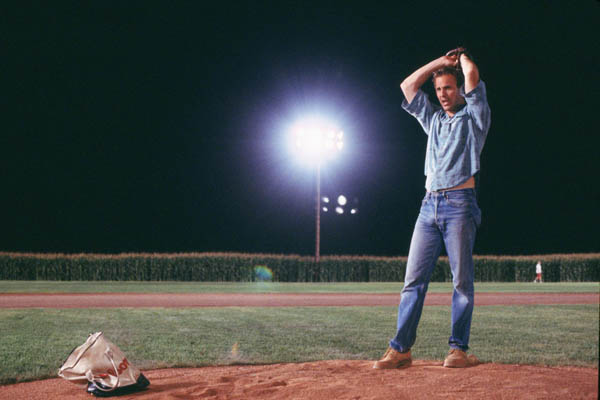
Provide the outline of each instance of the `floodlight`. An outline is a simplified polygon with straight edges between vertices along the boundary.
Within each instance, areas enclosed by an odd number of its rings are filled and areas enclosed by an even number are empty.
[[[315,218],[316,222],[315,237],[315,262],[319,263],[320,255],[320,211],[327,212],[329,208],[327,206],[321,207],[320,202],[329,204],[330,200],[327,196],[321,199],[320,192],[320,172],[326,161],[331,158],[343,148],[343,132],[332,122],[318,115],[311,115],[300,119],[290,126],[288,146],[298,158],[315,168],[316,176],[316,197]],[[341,215],[344,211],[340,206],[335,211]]]
[[[327,159],[332,157],[343,148],[343,132],[336,127],[335,124],[319,116],[309,116],[295,122],[290,129],[294,151],[300,158],[311,163],[315,163],[320,164]]]
[[[359,211],[355,208],[354,208],[352,209],[351,209],[350,213],[354,215],[355,214]]]
[[[347,198],[343,195],[339,195],[337,201],[340,206],[342,206],[346,205],[347,201]]]

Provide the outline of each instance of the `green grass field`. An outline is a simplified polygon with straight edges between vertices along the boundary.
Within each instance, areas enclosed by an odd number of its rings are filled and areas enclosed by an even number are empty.
[[[130,360],[141,369],[243,363],[295,362],[334,359],[377,359],[385,350],[388,340],[395,333],[396,307],[307,307],[251,308],[231,307],[227,308],[143,309],[0,309],[0,384],[52,377],[72,349],[84,342],[90,332],[101,331],[124,351]],[[486,362],[598,367],[599,305],[483,306],[475,308],[471,337],[472,352]],[[237,284],[98,282],[0,282],[0,292],[178,292],[398,292],[402,285],[397,283],[367,284]],[[413,352],[414,358],[442,360],[446,354],[450,323],[450,306],[430,306],[425,308]],[[561,292],[598,292],[598,283],[550,284],[491,284],[477,284],[477,291],[529,292],[534,291]],[[451,291],[450,284],[431,284],[431,291]]]
[[[341,293],[399,293],[402,288],[402,282],[338,283],[290,283],[270,282],[236,283],[172,282],[98,281],[0,281],[0,293],[118,293],[122,292],[135,293]],[[476,292],[512,292],[557,293],[573,292],[580,293],[600,293],[600,284],[596,282],[545,283],[541,284],[527,283],[497,283],[483,282],[475,284]],[[442,283],[434,282],[429,285],[429,293],[450,293],[453,285],[449,282]]]

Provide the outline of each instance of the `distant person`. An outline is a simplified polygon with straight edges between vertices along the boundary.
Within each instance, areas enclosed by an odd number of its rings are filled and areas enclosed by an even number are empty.
[[[405,97],[402,107],[417,119],[428,136],[425,159],[426,191],[415,226],[410,246],[403,290],[398,310],[397,331],[382,359],[372,366],[377,369],[386,369],[408,367],[412,362],[410,350],[416,339],[416,333],[431,275],[442,248],[446,248],[453,277],[453,291],[451,316],[452,326],[449,341],[450,350],[444,362],[444,367],[467,367],[479,363],[475,356],[467,355],[474,302],[474,270],[472,253],[477,229],[481,221],[481,213],[476,200],[475,175],[480,169],[480,157],[490,125],[490,110],[487,100],[485,83],[480,80],[478,68],[464,48],[458,48],[418,69],[402,82],[401,88]],[[429,98],[420,88],[431,78],[434,88],[441,107],[432,103]]]
[[[536,265],[536,277],[534,281],[536,283],[542,283],[542,268],[541,261],[538,261]]]

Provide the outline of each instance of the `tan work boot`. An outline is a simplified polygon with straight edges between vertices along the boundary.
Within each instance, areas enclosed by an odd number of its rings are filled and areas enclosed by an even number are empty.
[[[373,368],[376,369],[386,369],[405,368],[409,367],[412,363],[411,355],[410,350],[404,353],[399,352],[390,347],[389,347],[382,359],[374,363]]]
[[[450,368],[462,368],[474,366],[480,363],[476,356],[472,355],[467,355],[464,351],[457,349],[450,349],[449,353],[445,359],[443,366]]]

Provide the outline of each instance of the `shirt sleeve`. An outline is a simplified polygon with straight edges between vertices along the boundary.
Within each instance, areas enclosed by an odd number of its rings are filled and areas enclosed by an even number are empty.
[[[480,131],[484,132],[488,132],[491,122],[491,111],[487,100],[486,87],[484,82],[480,80],[476,87],[467,94],[464,93],[464,86],[461,87],[461,94],[465,99],[468,106],[467,111]]]
[[[434,114],[441,107],[436,107],[430,102],[429,98],[423,91],[419,89],[416,94],[411,103],[409,103],[404,99],[402,105],[403,109],[417,119],[423,128],[426,134],[429,135],[430,129]]]

